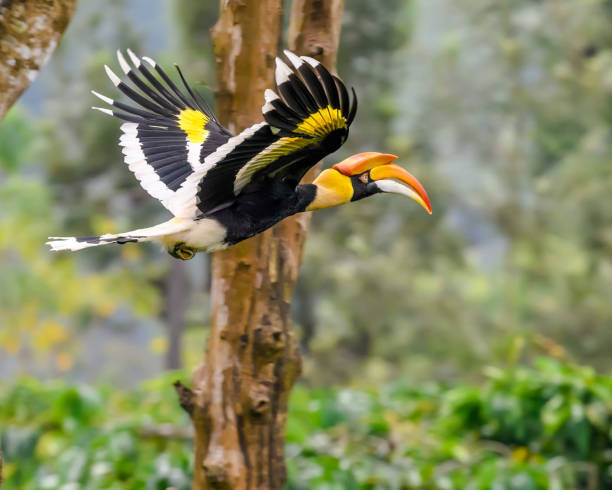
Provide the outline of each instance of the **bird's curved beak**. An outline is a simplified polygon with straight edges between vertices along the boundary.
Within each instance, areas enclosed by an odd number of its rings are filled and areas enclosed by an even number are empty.
[[[342,162],[333,166],[337,170],[345,175],[349,176],[358,175],[369,170],[370,179],[375,182],[378,189],[382,192],[394,193],[404,195],[419,203],[429,214],[433,214],[430,201],[426,191],[420,182],[414,176],[404,169],[392,163],[398,157],[393,155],[373,152],[367,152],[352,156]],[[397,180],[400,181],[407,185],[400,184]]]

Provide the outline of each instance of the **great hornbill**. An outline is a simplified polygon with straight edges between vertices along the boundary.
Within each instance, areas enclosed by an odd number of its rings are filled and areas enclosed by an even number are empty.
[[[298,184],[305,173],[325,156],[335,151],[345,142],[357,108],[357,99],[353,89],[351,99],[343,82],[314,59],[284,51],[290,65],[276,58],[276,91],[266,90],[262,111],[264,120],[234,136],[220,124],[212,110],[188,84],[177,66],[184,90],[179,89],[157,63],[148,57],[139,58],[128,49],[132,67],[121,53],[117,53],[120,66],[135,88],[122,81],[106,66],[106,71],[113,84],[139,106],[128,105],[97,93],[92,93],[114,108],[93,108],[125,120],[120,141],[127,165],[148,193],[159,200],[175,217],[156,226],[123,233],[88,237],[49,237],[52,250],[75,250],[111,243],[159,241],[173,257],[185,260],[192,259],[196,252],[222,249],[256,235],[292,214],[340,205],[382,192],[404,194],[432,212],[427,192],[414,176],[392,162],[396,156],[372,152],[357,154],[324,171],[310,184]]]

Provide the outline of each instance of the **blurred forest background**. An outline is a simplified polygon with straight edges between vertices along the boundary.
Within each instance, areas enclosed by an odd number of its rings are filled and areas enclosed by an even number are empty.
[[[399,163],[417,176],[429,192],[435,212],[431,217],[401,198],[383,197],[315,213],[293,307],[294,319],[304,354],[304,375],[293,399],[288,430],[291,488],[559,488],[612,488],[612,361],[612,3],[608,0],[384,0],[346,0],[338,64],[339,75],[358,92],[360,108],[348,142],[327,164],[364,150],[400,154]],[[190,466],[188,426],[171,392],[170,381],[187,375],[201,357],[209,314],[209,258],[204,255],[182,264],[153,246],[104,247],[73,254],[51,254],[43,243],[49,235],[91,235],[147,226],[167,219],[167,212],[141,189],[121,161],[118,121],[90,111],[92,89],[111,96],[115,91],[102,70],[105,63],[116,68],[115,49],[128,47],[169,67],[176,62],[212,101],[215,76],[209,30],[217,18],[219,3],[151,0],[82,1],[54,57],[0,126],[0,414],[8,488],[188,488]]]

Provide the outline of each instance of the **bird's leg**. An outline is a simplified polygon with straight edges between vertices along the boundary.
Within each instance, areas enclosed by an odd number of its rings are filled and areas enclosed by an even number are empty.
[[[182,242],[175,244],[174,248],[167,251],[170,255],[178,259],[184,260],[188,260],[192,259],[195,255],[195,250],[192,248],[185,245],[186,244]]]

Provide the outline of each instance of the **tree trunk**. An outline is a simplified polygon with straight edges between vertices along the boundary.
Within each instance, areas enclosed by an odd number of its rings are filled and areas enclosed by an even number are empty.
[[[194,393],[178,385],[182,406],[191,413],[195,429],[195,461],[193,489],[281,489],[287,480],[284,459],[284,434],[288,399],[291,389],[301,370],[301,361],[290,326],[290,301],[298,273],[308,220],[306,215],[285,222],[260,235],[214,255],[212,262],[212,325],[204,361],[194,375]],[[273,86],[275,58],[279,41],[282,0],[245,0],[241,2],[222,0],[219,21],[212,30],[217,67],[217,110],[221,120],[234,133],[262,120],[263,90]],[[291,47],[301,54],[313,55],[333,66],[338,40],[342,3],[337,0],[300,1],[292,8],[292,17],[307,16],[302,23],[292,19]]]
[[[69,22],[76,6],[76,0],[0,0],[0,121],[7,111],[34,79],[54,50]]]
[[[0,0],[0,122],[8,110],[34,79],[57,45],[74,12],[77,0]],[[2,484],[2,455],[0,438],[0,487]]]

